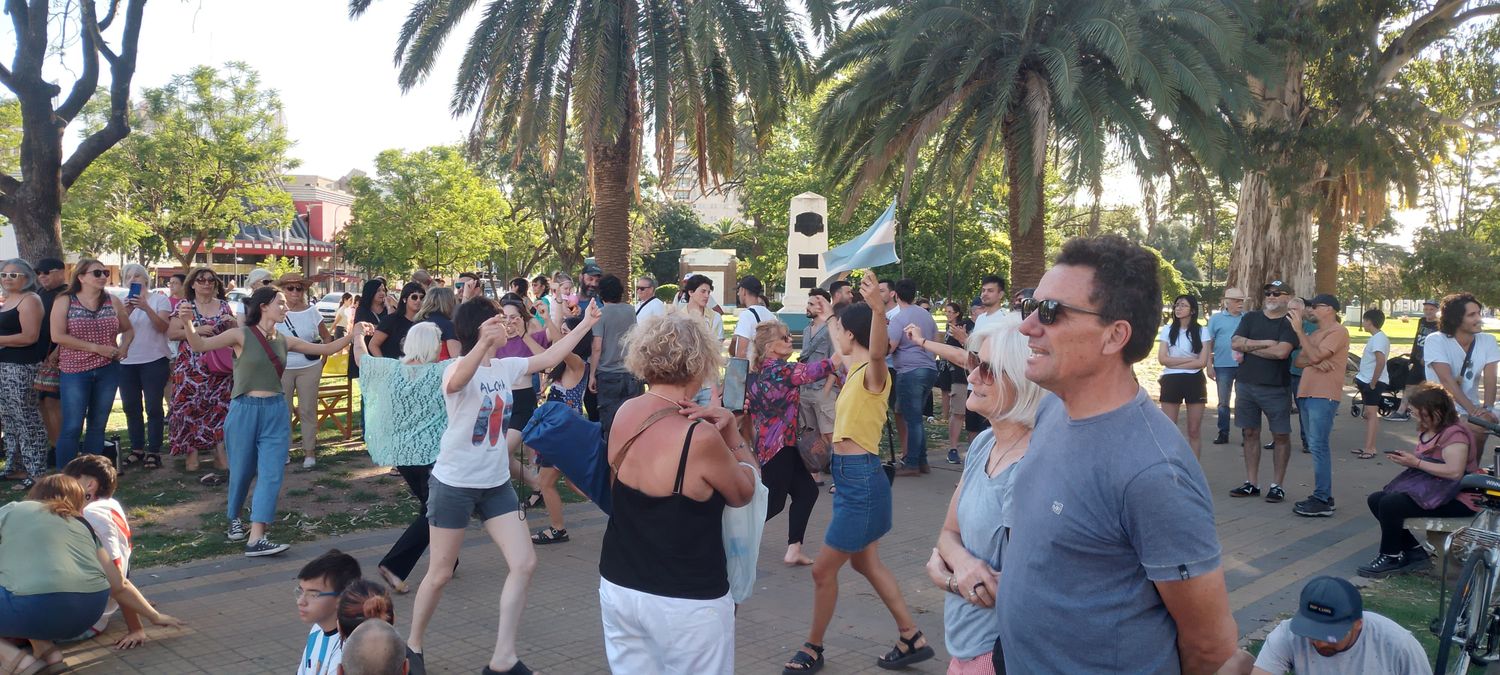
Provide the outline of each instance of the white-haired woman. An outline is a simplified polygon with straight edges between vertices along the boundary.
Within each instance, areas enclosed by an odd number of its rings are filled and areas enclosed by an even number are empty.
[[[430,473],[441,446],[441,439],[447,424],[446,404],[442,392],[442,375],[448,364],[439,356],[444,347],[441,328],[437,323],[423,322],[412,327],[404,341],[404,354],[400,360],[371,355],[362,340],[354,340],[354,358],[361,368],[361,385],[367,410],[366,448],[376,465],[395,467],[421,505],[422,509],[378,564],[379,573],[395,592],[403,594],[409,591],[406,580],[429,545],[429,522],[426,516]],[[364,332],[373,332],[374,326],[362,324]]]
[[[938,541],[927,564],[928,577],[945,592],[945,641],[950,657],[948,675],[994,674],[991,652],[998,633],[998,618],[993,609],[1002,553],[1001,542],[1009,522],[1008,513],[1014,468],[1027,449],[1042,390],[1023,376],[1029,350],[1026,337],[1019,332],[1020,316],[1013,314],[983,326],[969,337],[967,352],[947,344],[913,338],[928,351],[969,369],[968,380],[973,387],[967,398],[966,408],[986,418],[992,426],[973,439],[960,481],[950,502]]]
[[[48,343],[40,338],[45,311],[39,295],[36,273],[29,263],[19,258],[6,261],[0,267],[0,288],[4,288],[4,300],[0,307],[0,426],[5,430],[4,441],[8,469],[25,468],[19,488],[28,489],[45,474],[47,439],[40,412],[34,381],[42,361],[47,357]]]
[[[135,334],[129,353],[122,358],[119,391],[127,423],[130,451],[122,461],[124,468],[138,464],[148,469],[160,468],[163,439],[164,400],[167,383],[171,375],[171,353],[168,342],[172,304],[166,296],[150,289],[150,278],[145,266],[132,263],[121,268],[121,282],[130,289],[124,301],[126,314]]]

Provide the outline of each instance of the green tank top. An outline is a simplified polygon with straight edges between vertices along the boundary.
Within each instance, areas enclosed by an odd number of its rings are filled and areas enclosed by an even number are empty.
[[[243,348],[234,363],[231,399],[253,391],[278,392],[282,391],[281,379],[276,367],[257,337],[250,327],[243,327]],[[274,332],[267,336],[267,341],[282,363],[286,363],[287,345],[285,338]]]

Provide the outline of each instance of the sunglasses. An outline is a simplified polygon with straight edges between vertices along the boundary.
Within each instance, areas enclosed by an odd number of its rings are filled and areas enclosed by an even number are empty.
[[[110,272],[104,269],[96,269],[88,271],[87,274],[92,276],[95,278],[105,278],[109,276]]]
[[[792,336],[788,334],[789,335],[784,335],[779,338],[779,340],[784,341],[789,344],[793,343],[793,339]]]
[[[303,287],[290,286],[288,287],[282,287],[283,292],[296,293],[300,293],[304,291]]]
[[[23,273],[15,272],[0,272],[0,278],[7,279],[18,279],[26,277]]]
[[[262,280],[260,283],[261,286],[270,286],[274,284],[273,280],[266,279],[268,280]]]
[[[1063,309],[1080,313],[1103,317],[1103,313],[1066,304],[1056,300],[1040,300],[1033,298],[1027,298],[1021,304],[1021,310],[1023,318],[1028,317],[1033,313],[1037,315],[1039,322],[1044,325],[1053,325]]]
[[[1279,297],[1289,295],[1289,293],[1281,291],[1276,291],[1264,291],[1264,297]]]
[[[414,293],[407,297],[410,300],[423,300],[425,297],[425,295],[420,293]]]
[[[637,286],[636,289],[638,291],[648,291],[653,290],[652,287],[646,286]]]
[[[969,370],[976,370],[980,373],[982,377],[988,380],[993,380],[994,376],[994,372],[988,362],[981,357],[978,352],[971,350],[967,352],[968,356],[968,366]]]
[[[205,283],[209,283],[214,284],[218,283],[217,277],[210,276],[204,275],[206,276],[201,276],[194,280],[194,284]]]

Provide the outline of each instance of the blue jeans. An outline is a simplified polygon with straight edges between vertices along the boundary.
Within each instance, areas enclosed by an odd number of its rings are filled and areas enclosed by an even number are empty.
[[[170,366],[167,358],[163,358],[143,364],[125,364],[120,367],[122,371],[119,387],[128,430],[131,451],[144,451],[154,454],[161,453],[163,438],[163,407],[165,388],[170,376]]]
[[[1304,397],[1297,399],[1300,413],[1299,425],[1305,433],[1307,444],[1313,459],[1315,479],[1313,496],[1326,502],[1331,502],[1331,459],[1329,439],[1339,404],[1338,400]]]
[[[103,452],[106,426],[116,397],[121,370],[120,363],[112,362],[94,369],[77,373],[60,373],[59,393],[61,403],[62,425],[56,447],[57,468],[61,469],[80,453],[80,435],[83,435],[81,449],[83,453],[98,454]]]
[[[917,468],[927,464],[926,451],[927,440],[925,431],[923,410],[926,393],[932,389],[935,384],[937,373],[936,368],[920,368],[900,373],[896,380],[893,394],[895,398],[894,405],[895,411],[901,415],[907,430],[906,450],[902,465],[907,468]]]
[[[1227,436],[1231,423],[1231,405],[1230,401],[1238,367],[1232,367],[1224,368],[1215,368],[1215,373],[1217,389],[1217,428],[1219,435]]]
[[[291,437],[289,410],[285,396],[278,394],[265,397],[242,395],[231,400],[225,423],[224,435],[228,460],[230,464],[227,515],[230,520],[239,518],[253,479],[255,484],[251,502],[251,523],[274,523]]]

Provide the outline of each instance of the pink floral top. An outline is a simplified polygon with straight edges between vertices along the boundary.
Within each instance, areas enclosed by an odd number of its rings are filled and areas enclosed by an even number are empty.
[[[764,464],[774,457],[782,448],[796,445],[797,422],[800,399],[799,387],[825,378],[833,372],[832,360],[824,359],[807,364],[767,359],[762,362],[759,372],[753,373],[748,383],[747,406],[756,434],[756,451],[759,461]]]

